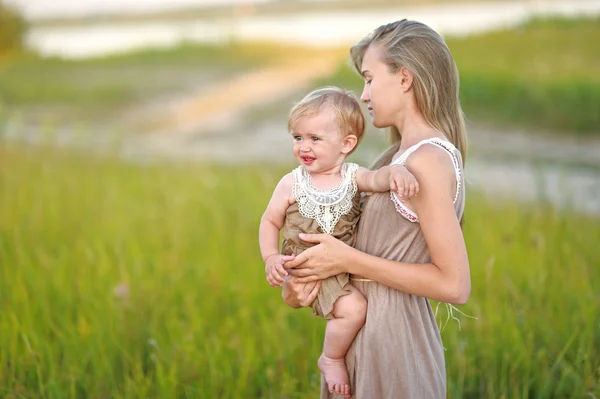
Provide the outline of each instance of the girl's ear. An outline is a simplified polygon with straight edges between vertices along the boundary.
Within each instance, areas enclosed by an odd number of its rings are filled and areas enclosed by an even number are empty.
[[[357,136],[353,135],[346,135],[343,140],[343,144],[342,153],[347,154],[348,154],[354,149],[358,142],[358,140]]]
[[[414,77],[413,73],[408,69],[404,67],[401,67],[396,73],[402,87],[405,92],[409,90],[412,86]]]

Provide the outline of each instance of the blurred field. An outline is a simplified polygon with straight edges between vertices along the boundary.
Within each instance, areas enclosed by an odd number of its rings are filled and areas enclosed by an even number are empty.
[[[0,145],[0,303],[0,396],[7,398],[315,398],[319,376],[316,365],[324,324],[307,310],[291,310],[280,301],[279,291],[269,287],[265,280],[257,243],[258,221],[276,182],[287,168],[252,166],[225,167],[193,164],[128,165],[113,158],[98,158],[41,147],[31,148],[4,143]],[[472,266],[473,296],[462,310],[479,318],[462,320],[462,331],[452,322],[444,330],[450,398],[592,398],[600,396],[600,314],[600,271],[597,267],[600,220],[571,213],[557,213],[543,204],[493,203],[470,191],[464,230]]]
[[[234,75],[255,69],[284,54],[281,47],[264,44],[249,44],[243,45],[233,43],[224,46],[185,44],[173,49],[153,49],[127,54],[77,61],[52,58],[42,58],[36,55],[26,54],[0,62],[0,118],[4,107],[4,115],[19,115],[28,122],[49,123],[55,126],[67,123],[103,122],[128,107],[154,100],[168,102],[169,98],[193,93],[200,88],[209,86]],[[290,47],[289,52],[300,50]]]
[[[464,109],[469,119],[494,123],[506,126],[520,126],[536,130],[549,130],[564,134],[578,133],[589,136],[598,136],[600,122],[600,48],[591,38],[600,36],[600,20],[582,18],[574,20],[555,19],[532,21],[521,28],[459,39],[449,37],[448,42],[461,72],[461,93]],[[187,44],[174,49],[150,50],[124,55],[81,61],[67,61],[30,56],[16,57],[0,62],[0,115],[19,115],[23,120],[54,125],[68,123],[103,122],[130,106],[146,101],[168,101],[170,97],[193,93],[218,82],[263,66],[285,54],[307,53],[307,57],[316,57],[305,49],[264,44],[233,44],[226,46],[197,45]],[[333,76],[317,81],[314,85],[335,84],[361,92],[361,79],[344,64]],[[249,121],[272,114],[286,114],[291,101],[252,110]]]
[[[448,38],[447,42],[458,66],[461,78],[461,98],[464,111],[470,119],[483,120],[508,126],[517,125],[539,130],[549,130],[561,133],[578,133],[597,136],[600,131],[600,48],[592,38],[600,37],[600,19],[581,18],[572,20],[564,19],[533,20],[520,28],[463,38]],[[351,87],[359,94],[362,89],[361,83],[354,72],[347,66],[342,66],[336,74],[322,82]]]
[[[315,398],[320,377],[316,365],[325,323],[306,310],[290,310],[265,280],[257,242],[258,221],[277,181],[289,166],[245,165],[230,166],[180,162],[160,163],[126,162],[116,157],[53,148],[52,133],[62,125],[81,124],[89,128],[104,127],[142,104],[155,103],[148,116],[161,115],[171,100],[207,92],[283,57],[318,57],[307,49],[269,45],[232,43],[225,46],[192,45],[79,61],[68,61],[27,54],[0,59],[0,138],[6,121],[22,120],[22,129],[38,125],[47,131],[48,146],[27,146],[0,140],[0,398]],[[495,202],[469,186],[465,231],[472,269],[473,295],[462,310],[478,319],[461,318],[462,330],[452,320],[443,332],[447,363],[449,398],[600,398],[600,319],[599,218],[568,211],[558,213],[543,196],[537,203]],[[600,37],[600,19],[535,20],[518,29],[465,38],[447,38],[461,73],[463,106],[469,119],[534,131],[541,130],[579,137],[598,137],[600,122],[600,50],[593,38]],[[272,121],[277,135],[285,131],[285,114],[300,95],[291,94],[287,100],[269,102],[262,96],[243,110],[238,136],[215,122],[206,136],[227,137],[236,145],[264,146],[267,155],[280,143],[268,132],[252,136],[261,124]],[[334,75],[313,84],[335,84],[361,92],[361,78],[344,65]],[[508,165],[532,155],[526,153],[504,156]],[[183,141],[185,146],[210,146],[209,141]],[[586,164],[570,152],[570,163]],[[445,322],[445,312],[440,308],[439,323]]]

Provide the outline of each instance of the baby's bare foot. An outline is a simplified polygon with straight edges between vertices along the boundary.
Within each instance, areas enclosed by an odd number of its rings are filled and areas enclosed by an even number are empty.
[[[330,392],[335,392],[348,398],[350,398],[351,394],[348,374],[344,359],[331,359],[322,354],[318,361],[318,365],[320,370],[324,375]]]

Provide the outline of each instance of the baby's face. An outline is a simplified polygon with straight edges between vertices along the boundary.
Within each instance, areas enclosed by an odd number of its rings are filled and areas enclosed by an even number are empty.
[[[325,108],[314,116],[300,119],[291,134],[294,140],[293,151],[298,162],[305,167],[312,173],[325,173],[341,165],[349,152],[353,148],[348,148],[348,141],[344,135],[340,132],[334,112],[330,108]]]

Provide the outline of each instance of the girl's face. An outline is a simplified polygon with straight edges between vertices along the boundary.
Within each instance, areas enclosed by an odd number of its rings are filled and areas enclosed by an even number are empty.
[[[326,173],[341,165],[356,143],[355,136],[349,135],[344,135],[339,129],[334,112],[326,106],[317,115],[300,119],[291,134],[294,140],[293,151],[298,163],[302,165],[311,173]]]
[[[364,79],[364,89],[361,95],[361,101],[367,104],[373,125],[378,128],[393,126],[399,126],[402,121],[403,110],[406,102],[405,94],[407,90],[405,81],[401,73],[392,72],[388,66],[381,59],[381,51],[376,45],[370,45],[366,51],[362,62],[361,73]]]

